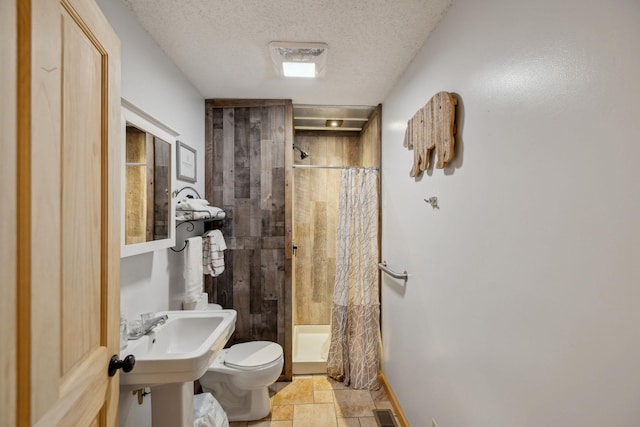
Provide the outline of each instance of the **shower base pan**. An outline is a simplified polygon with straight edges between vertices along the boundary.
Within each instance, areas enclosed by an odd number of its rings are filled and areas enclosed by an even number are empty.
[[[294,325],[293,350],[293,360],[292,371],[294,375],[326,373],[327,359],[330,342],[330,325]]]

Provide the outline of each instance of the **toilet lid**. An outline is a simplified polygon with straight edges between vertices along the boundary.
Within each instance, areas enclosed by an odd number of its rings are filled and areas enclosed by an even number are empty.
[[[265,341],[253,341],[234,345],[226,352],[224,363],[229,366],[241,369],[256,368],[272,363],[280,358],[283,354],[282,347],[276,343]]]

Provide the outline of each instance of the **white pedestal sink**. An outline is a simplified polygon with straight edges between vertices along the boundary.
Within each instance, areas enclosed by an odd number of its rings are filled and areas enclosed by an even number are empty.
[[[216,311],[169,311],[157,313],[160,315],[166,314],[168,318],[165,324],[137,340],[130,340],[127,347],[122,352],[122,356],[133,354],[136,359],[135,368],[127,373],[121,373],[120,383],[129,388],[138,388],[151,387],[152,427],[193,427],[193,381],[201,377],[213,361],[218,351],[224,347],[234,330],[237,314],[235,310],[218,310]]]

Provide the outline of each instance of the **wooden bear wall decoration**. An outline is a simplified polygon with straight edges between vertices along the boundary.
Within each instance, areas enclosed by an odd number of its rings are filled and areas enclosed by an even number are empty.
[[[435,167],[441,169],[454,158],[455,132],[455,106],[458,102],[450,93],[443,91],[434,95],[408,122],[403,145],[409,149],[414,149],[414,161],[409,176],[414,177],[428,169],[432,150],[435,148],[437,159]]]

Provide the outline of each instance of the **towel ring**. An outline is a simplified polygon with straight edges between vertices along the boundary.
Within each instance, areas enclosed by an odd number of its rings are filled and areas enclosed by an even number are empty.
[[[180,252],[184,251],[188,245],[188,241],[186,239],[183,246],[181,249],[177,250],[173,248],[170,248],[172,251],[177,253]]]

